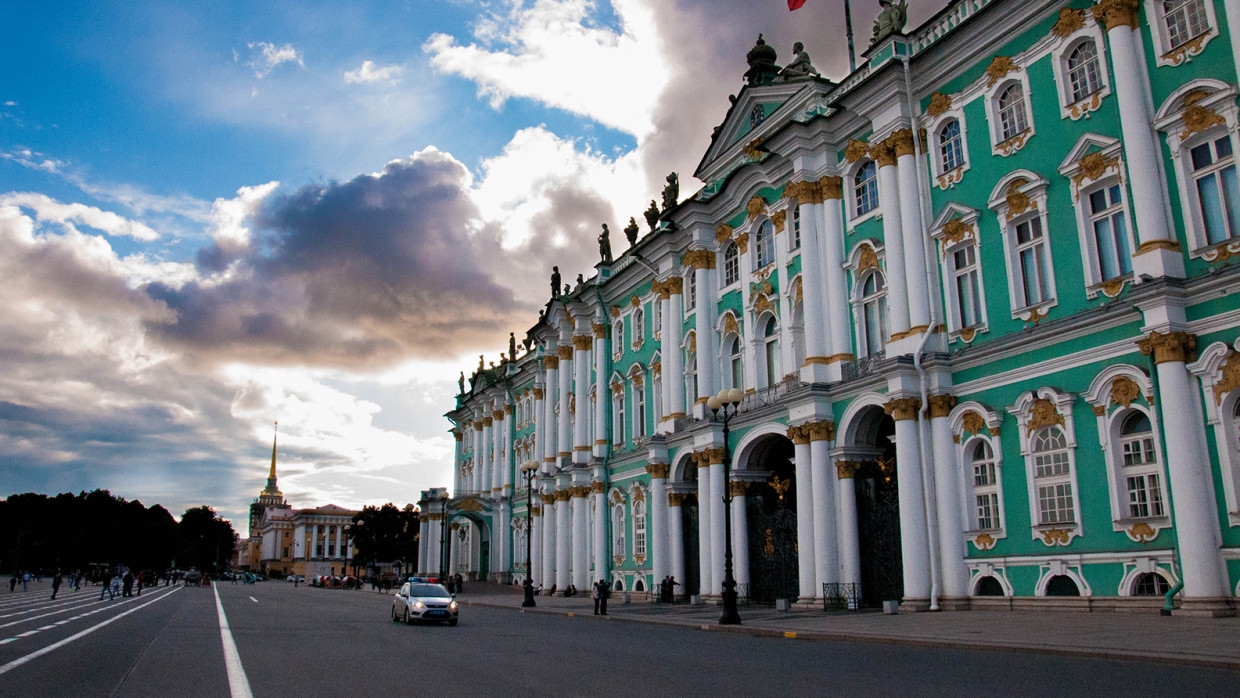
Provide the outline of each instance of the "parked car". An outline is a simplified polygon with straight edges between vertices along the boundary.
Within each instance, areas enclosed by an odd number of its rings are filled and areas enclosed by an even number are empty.
[[[412,624],[416,622],[445,622],[451,626],[457,626],[459,618],[458,604],[451,593],[441,584],[418,581],[410,581],[403,584],[394,597],[392,607],[392,620]]]

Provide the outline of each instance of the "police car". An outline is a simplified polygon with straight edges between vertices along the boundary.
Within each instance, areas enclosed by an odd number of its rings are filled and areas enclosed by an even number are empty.
[[[393,622],[402,621],[409,625],[418,622],[445,622],[452,627],[458,625],[458,605],[453,596],[443,585],[424,578],[410,578],[408,582],[404,583],[394,597],[391,614]]]

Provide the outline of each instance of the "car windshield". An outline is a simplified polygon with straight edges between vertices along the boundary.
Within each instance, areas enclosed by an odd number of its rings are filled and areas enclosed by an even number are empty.
[[[410,589],[410,597],[450,597],[451,595],[443,585],[437,584],[411,584]]]

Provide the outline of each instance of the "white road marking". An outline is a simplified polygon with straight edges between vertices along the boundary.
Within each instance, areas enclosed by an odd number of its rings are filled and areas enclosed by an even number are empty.
[[[0,674],[6,673],[34,659],[54,651],[59,648],[85,636],[147,606],[166,598],[172,594],[164,594],[149,601],[116,615],[60,641],[12,661],[0,667]],[[0,642],[2,644],[12,641],[13,637]]]
[[[216,587],[213,586],[222,641],[230,690],[231,698],[252,698],[253,695],[247,678],[235,643],[230,631],[226,615]]]
[[[250,600],[256,603],[258,603],[258,600],[252,596],[249,596]]]

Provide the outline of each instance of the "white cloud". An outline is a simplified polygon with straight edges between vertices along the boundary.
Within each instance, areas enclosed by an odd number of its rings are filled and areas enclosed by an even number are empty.
[[[27,168],[54,174],[60,173],[65,164],[64,162],[51,158],[27,148],[23,148],[9,152],[0,151],[0,159],[9,160]]]
[[[289,43],[279,46],[266,42],[251,42],[246,45],[255,56],[246,64],[254,69],[256,77],[261,79],[266,77],[274,68],[284,63],[295,62],[300,66],[304,66],[300,52]]]
[[[361,67],[356,70],[345,72],[344,77],[345,82],[350,84],[384,82],[398,83],[403,69],[398,65],[377,66],[372,60],[364,60]]]
[[[249,224],[249,219],[261,204],[278,186],[279,182],[273,181],[262,185],[239,188],[236,198],[228,199],[218,198],[211,207],[209,234],[217,245],[226,251],[235,252],[249,246],[252,234]]]
[[[45,195],[36,193],[11,193],[0,196],[0,205],[9,205],[34,210],[39,221],[54,222],[70,227],[75,223],[88,226],[114,236],[127,236],[143,241],[152,241],[159,238],[159,233],[140,222],[124,218],[114,213],[83,204],[58,202]]]
[[[492,107],[499,109],[509,97],[524,97],[589,118],[642,139],[653,129],[652,108],[669,77],[669,69],[660,57],[661,47],[651,11],[639,0],[615,0],[612,4],[622,31],[594,26],[590,17],[597,7],[592,0],[538,0],[530,6],[519,0],[509,0],[508,13],[483,18],[474,27],[475,44],[461,45],[456,38],[442,33],[433,34],[423,45],[435,68],[477,82],[479,95],[489,97]]]

